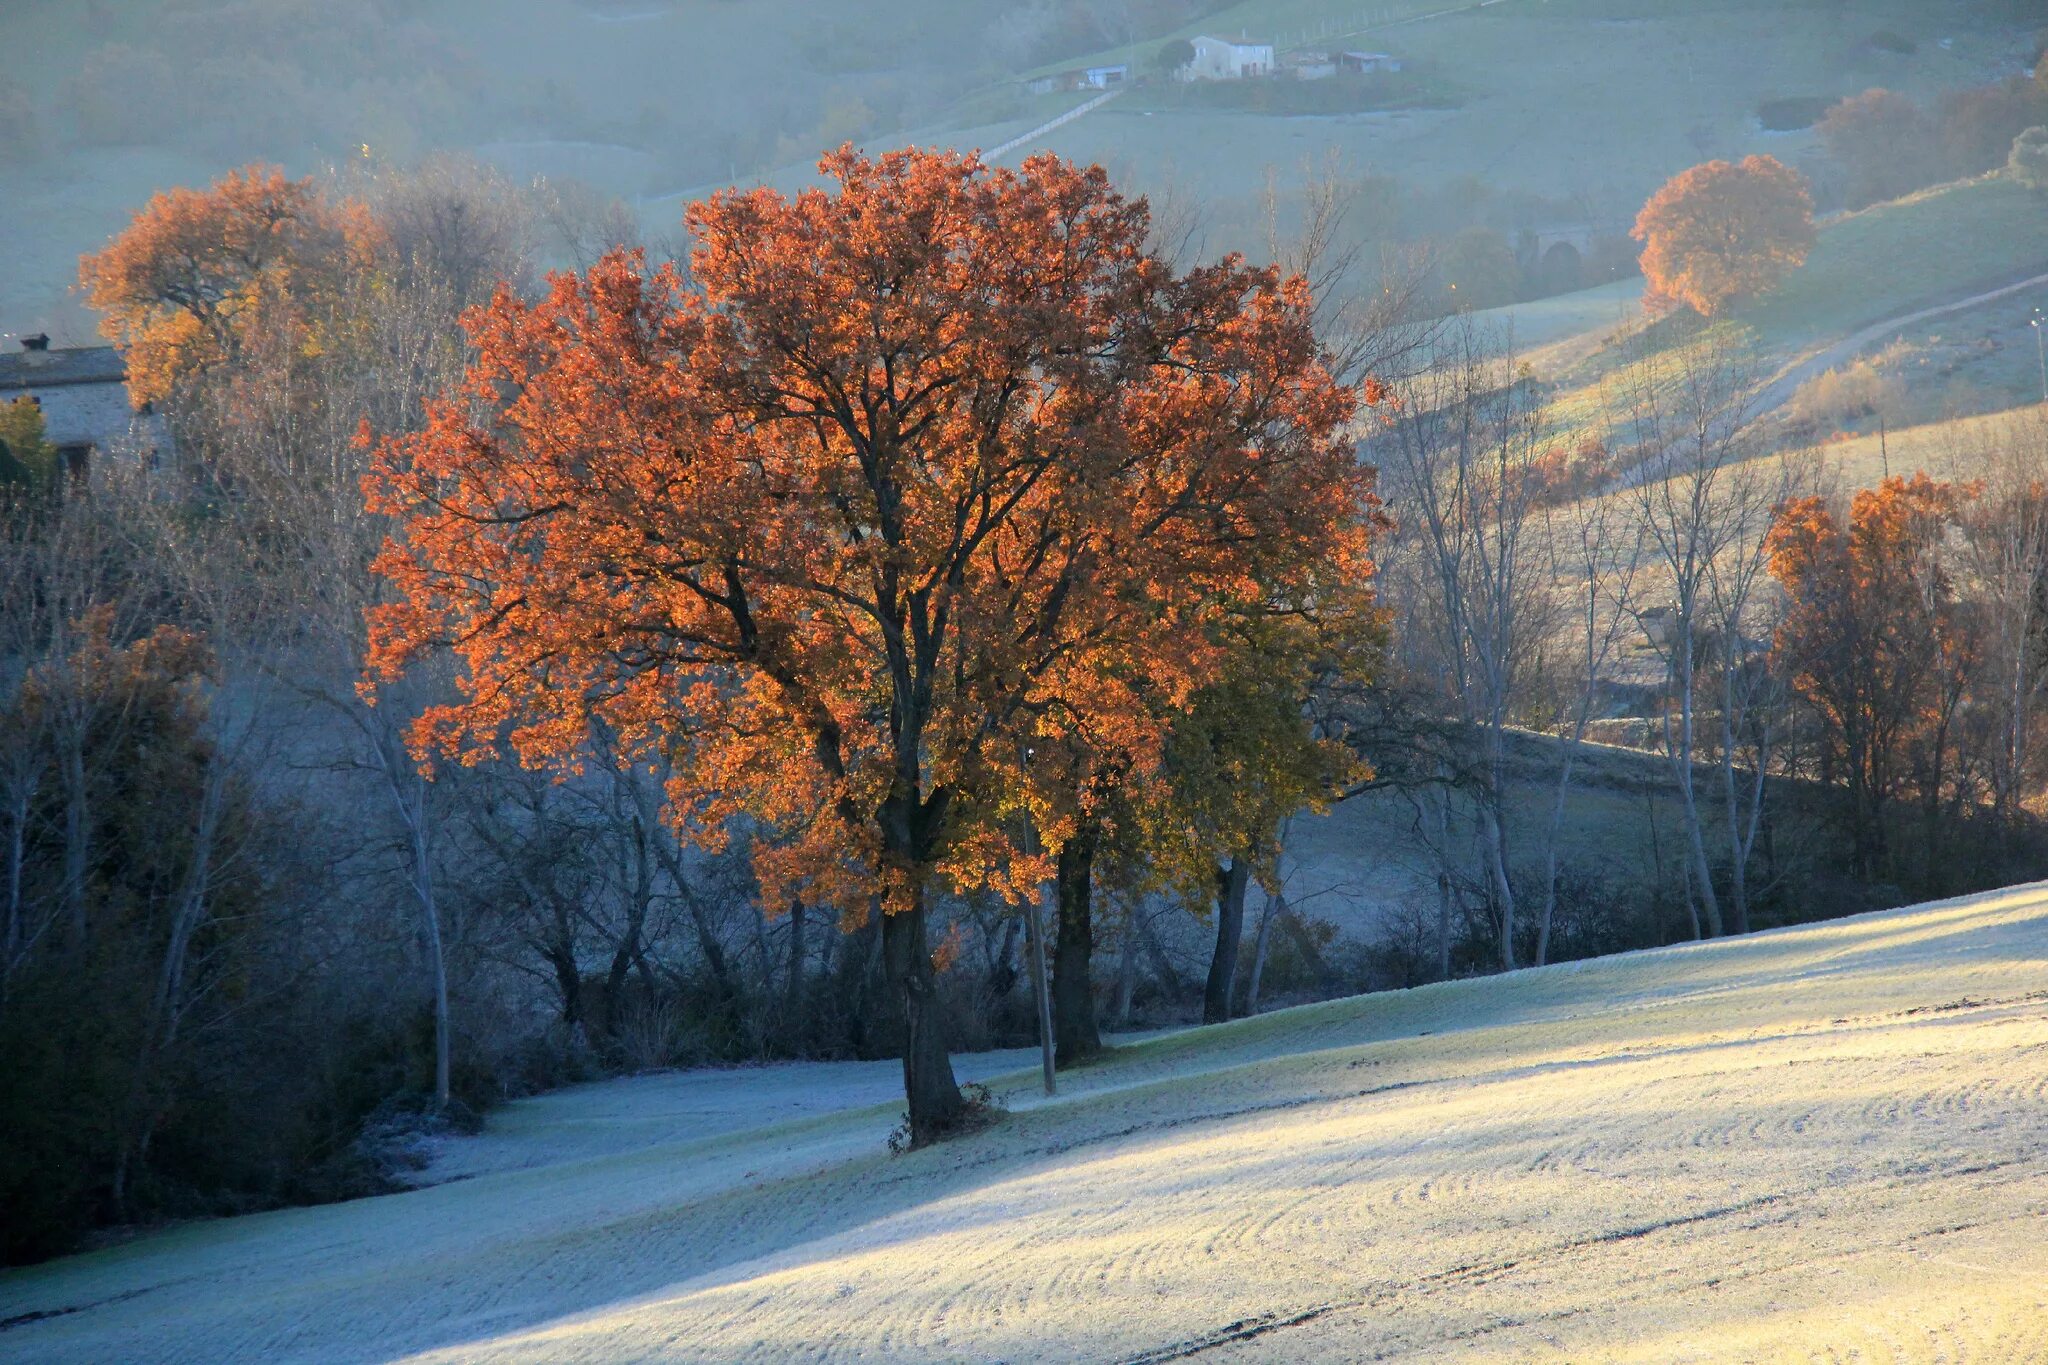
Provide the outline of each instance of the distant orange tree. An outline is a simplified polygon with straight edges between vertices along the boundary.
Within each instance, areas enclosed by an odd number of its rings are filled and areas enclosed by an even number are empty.
[[[1180,273],[1148,248],[1148,209],[1114,192],[1102,171],[1039,156],[1012,173],[963,156],[903,151],[870,161],[845,148],[820,163],[834,189],[720,193],[686,213],[695,246],[687,272],[618,251],[529,304],[505,292],[470,321],[476,358],[464,387],[433,407],[425,431],[381,445],[370,481],[373,505],[401,524],[378,563],[397,599],[373,613],[373,671],[391,677],[421,652],[451,641],[465,668],[458,702],[427,712],[413,734],[419,750],[479,758],[507,745],[530,765],[569,765],[596,724],[630,750],[673,759],[668,812],[681,837],[712,847],[736,827],[773,834],[755,845],[765,905],[835,903],[855,923],[880,908],[885,966],[901,1013],[911,1138],[923,1143],[957,1124],[964,1111],[940,1029],[926,919],[931,893],[950,886],[1030,895],[1074,830],[1066,755],[1113,751],[1156,772],[1170,720],[1227,658],[1216,622],[1248,615],[1313,612],[1326,587],[1367,581],[1376,503],[1343,430],[1355,401],[1325,368],[1304,283],[1233,259]]]
[[[1687,305],[1704,317],[1714,317],[1733,303],[1769,291],[1790,271],[1803,264],[1815,240],[1811,200],[1804,178],[1772,157],[1753,155],[1736,164],[1718,160],[1696,166],[1667,182],[1642,208],[1632,235],[1643,244],[1642,267],[1647,283],[1645,304],[1656,312]]]

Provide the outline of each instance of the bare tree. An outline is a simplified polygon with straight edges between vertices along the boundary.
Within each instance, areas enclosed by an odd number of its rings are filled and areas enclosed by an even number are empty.
[[[1986,601],[1985,666],[1998,680],[1999,741],[1991,757],[1989,779],[1994,808],[2009,825],[2019,814],[2031,780],[2033,719],[2048,677],[2048,492],[2048,408],[2004,420],[1997,429],[1946,453],[1957,477],[1982,477],[1986,488],[1965,522],[1965,564],[1975,591]]]
[[[1466,319],[1447,332],[1429,369],[1391,388],[1396,401],[1386,431],[1370,444],[1384,471],[1387,497],[1400,529],[1388,555],[1387,595],[1402,598],[1403,640],[1413,676],[1437,679],[1439,700],[1462,724],[1470,754],[1459,774],[1469,785],[1498,932],[1500,965],[1515,967],[1516,899],[1511,876],[1508,733],[1519,689],[1547,637],[1554,599],[1531,531],[1543,430],[1534,395],[1507,348],[1491,343]]]
[[[1563,738],[1547,824],[1543,833],[1544,872],[1534,965],[1543,966],[1548,960],[1557,896],[1562,829],[1587,731],[1595,709],[1601,682],[1629,621],[1623,606],[1629,599],[1642,556],[1642,537],[1624,524],[1619,510],[1610,500],[1595,498],[1558,514],[1544,511],[1545,542],[1554,581],[1570,584],[1574,600],[1569,641],[1572,666],[1552,728]]]
[[[1775,507],[1795,489],[1799,465],[1793,460],[1766,458],[1751,410],[1757,386],[1751,356],[1729,328],[1708,328],[1678,347],[1656,354],[1638,352],[1621,371],[1618,409],[1626,414],[1633,464],[1618,495],[1625,499],[1655,571],[1644,576],[1630,610],[1664,645],[1673,710],[1666,713],[1666,748],[1682,813],[1691,887],[1708,937],[1746,929],[1748,908],[1744,872],[1757,831],[1770,733],[1746,724],[1772,685],[1743,644],[1753,623],[1764,562],[1763,543]],[[1698,782],[1703,677],[1711,688],[1720,740],[1723,799],[1733,883],[1728,916],[1715,885]],[[1737,777],[1733,756],[1744,733],[1763,743],[1745,793]]]

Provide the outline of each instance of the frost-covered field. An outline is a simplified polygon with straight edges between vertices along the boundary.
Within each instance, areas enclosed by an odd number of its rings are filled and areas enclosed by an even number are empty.
[[[12,1360],[777,1360],[1556,1359],[2048,1360],[2048,888],[2032,888],[1755,938],[1320,1005],[1130,1045],[1037,1104],[1022,1072],[1005,1077],[1014,1111],[989,1132],[897,1159],[885,1154],[887,1068],[822,1066],[624,1081],[515,1105],[472,1147],[446,1155],[451,1182],[407,1195],[201,1225],[0,1278],[0,1356]]]

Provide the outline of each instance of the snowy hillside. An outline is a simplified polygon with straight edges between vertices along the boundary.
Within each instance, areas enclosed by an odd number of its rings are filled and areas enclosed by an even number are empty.
[[[202,1224],[0,1278],[0,1356],[19,1361],[719,1360],[1614,1359],[2040,1359],[2048,1356],[2048,888],[2037,887],[1768,935],[1330,1003],[1148,1041],[1066,1080],[1057,1103],[1034,1100],[1025,1071],[1005,1073],[1012,1113],[989,1132],[900,1158],[887,1155],[889,1067],[823,1066],[616,1081],[514,1105],[442,1162],[450,1183],[400,1196]]]

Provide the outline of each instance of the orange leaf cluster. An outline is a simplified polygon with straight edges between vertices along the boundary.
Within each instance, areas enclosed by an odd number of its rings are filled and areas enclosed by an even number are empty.
[[[477,356],[464,389],[433,406],[425,431],[380,445],[368,488],[374,508],[402,520],[377,565],[398,598],[372,615],[373,672],[389,679],[424,649],[451,642],[465,665],[460,701],[427,712],[414,732],[418,750],[475,758],[509,744],[529,765],[572,765],[592,724],[602,721],[629,750],[673,756],[670,814],[684,836],[712,845],[737,826],[773,835],[756,846],[767,905],[797,893],[862,914],[878,892],[890,909],[914,907],[930,877],[1020,894],[1045,868],[1016,845],[1016,813],[1066,782],[1057,754],[1113,751],[1155,768],[1170,716],[1219,666],[1219,616],[1308,605],[1324,591],[1369,580],[1377,503],[1342,431],[1355,401],[1324,369],[1303,282],[1231,260],[1179,274],[1147,249],[1148,209],[1113,192],[1102,170],[1036,157],[1015,173],[957,155],[905,151],[870,160],[843,149],[822,162],[833,190],[727,192],[691,208],[688,273],[619,251],[528,303],[505,292],[469,320]]]
[[[1944,546],[1978,489],[1915,475],[1892,477],[1853,496],[1845,525],[1821,497],[1796,498],[1779,509],[1766,543],[1771,574],[1786,588],[1790,604],[1775,645],[1796,689],[1818,713],[1862,816],[1893,795],[1906,747],[1952,712],[1977,648],[1948,570]]]

